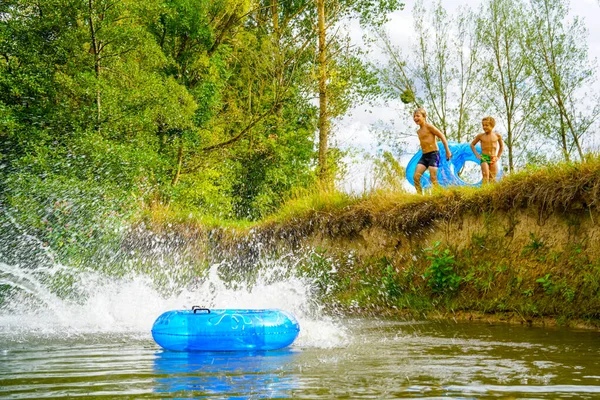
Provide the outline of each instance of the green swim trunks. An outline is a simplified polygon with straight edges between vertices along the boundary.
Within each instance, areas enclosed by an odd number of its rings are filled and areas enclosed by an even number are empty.
[[[486,163],[489,165],[493,165],[497,160],[498,159],[497,156],[493,156],[485,154],[482,154],[481,157],[480,164]]]

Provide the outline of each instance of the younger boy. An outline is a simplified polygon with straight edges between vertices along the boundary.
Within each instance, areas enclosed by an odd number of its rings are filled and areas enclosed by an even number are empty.
[[[414,122],[419,126],[418,135],[423,155],[418,162],[414,175],[414,185],[418,193],[422,195],[422,188],[420,183],[420,179],[424,172],[429,169],[432,184],[437,186],[437,172],[440,160],[439,149],[437,144],[436,137],[440,139],[445,147],[446,155],[448,162],[452,156],[445,135],[432,125],[426,121],[426,110],[422,108],[418,108],[413,115]]]
[[[471,143],[471,148],[476,157],[480,160],[480,164],[482,172],[483,183],[490,183],[490,177],[494,183],[496,181],[497,171],[497,162],[503,150],[503,142],[501,136],[496,132],[492,132],[496,122],[492,117],[488,116],[482,119],[482,127],[484,132],[477,135],[475,139]],[[476,151],[475,146],[480,141],[482,153],[481,155]]]

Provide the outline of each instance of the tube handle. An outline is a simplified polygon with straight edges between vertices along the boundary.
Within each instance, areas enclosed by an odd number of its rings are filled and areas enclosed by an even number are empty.
[[[193,305],[192,310],[195,315],[197,311],[206,311],[209,315],[210,313],[210,309],[204,307],[198,306],[194,306]]]

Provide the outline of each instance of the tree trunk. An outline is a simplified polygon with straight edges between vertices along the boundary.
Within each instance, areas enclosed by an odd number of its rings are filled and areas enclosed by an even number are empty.
[[[570,158],[569,153],[566,137],[565,126],[564,117],[562,113],[560,115],[560,121],[561,129],[560,133],[561,137],[561,143],[564,157],[567,162],[570,162]]]
[[[581,145],[579,142],[579,136],[577,136],[577,132],[570,119],[565,106],[561,99],[559,97],[559,103],[561,111],[561,119],[563,115],[571,132],[571,136],[573,136],[573,143],[574,141],[576,148],[577,146],[577,151],[579,154],[579,159],[583,161],[583,148],[582,150]]]
[[[511,174],[514,170],[513,147],[513,142],[512,119],[510,114],[509,113],[507,120],[507,138],[506,142],[508,151],[509,171]]]
[[[281,35],[279,21],[279,17],[278,0],[272,0],[271,10],[274,36],[275,66],[275,84],[274,101],[277,105],[275,112],[277,119],[276,124],[278,133],[281,126],[281,121],[283,114],[283,105],[279,100],[280,91],[284,80],[283,75],[284,68],[280,45]]]
[[[91,48],[94,58],[94,66],[96,78],[96,105],[97,109],[96,118],[96,127],[97,131],[100,131],[101,112],[101,96],[99,84],[100,84],[100,45],[99,41],[97,37],[97,33],[96,28],[94,22],[93,11],[94,7],[93,0],[88,0],[89,14],[89,23],[92,47]]]
[[[278,4],[277,0],[272,0],[272,4],[271,8],[272,14],[273,30],[276,36],[277,40],[279,40],[279,23]]]
[[[329,124],[327,113],[327,90],[326,41],[325,15],[324,6],[324,0],[317,0],[318,24],[318,54],[319,76],[319,104],[320,108],[319,113],[319,169],[318,173],[320,182],[328,184],[329,176],[327,162],[327,148]]]
[[[180,138],[180,142],[178,152],[177,163],[177,167],[171,183],[172,186],[176,186],[180,177],[182,164],[183,154],[183,138]]]

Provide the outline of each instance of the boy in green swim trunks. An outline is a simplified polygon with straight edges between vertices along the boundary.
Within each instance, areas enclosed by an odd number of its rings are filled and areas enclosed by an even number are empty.
[[[493,131],[495,125],[495,121],[492,117],[488,116],[482,119],[482,127],[484,132],[477,135],[475,139],[471,143],[471,148],[476,157],[480,160],[480,164],[482,173],[483,183],[490,183],[490,177],[494,183],[496,181],[497,173],[497,162],[503,150],[503,142],[501,137],[498,133]],[[476,151],[475,146],[479,142],[481,142],[482,155]]]

